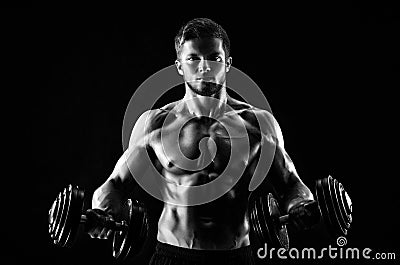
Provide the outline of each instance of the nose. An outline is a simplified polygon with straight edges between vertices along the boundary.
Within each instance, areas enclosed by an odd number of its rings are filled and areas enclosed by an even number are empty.
[[[200,64],[199,62],[198,69],[200,73],[202,73],[211,71],[211,69],[208,61],[204,59],[201,59]]]

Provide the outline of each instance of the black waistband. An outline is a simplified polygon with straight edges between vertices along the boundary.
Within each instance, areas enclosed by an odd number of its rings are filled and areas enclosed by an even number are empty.
[[[252,253],[251,246],[247,246],[235,249],[225,250],[206,250],[192,249],[174,246],[172,245],[160,242],[157,242],[156,249],[156,253],[160,255],[165,256],[188,260],[213,260],[213,261],[222,259],[226,261],[230,260],[245,259],[252,260]]]

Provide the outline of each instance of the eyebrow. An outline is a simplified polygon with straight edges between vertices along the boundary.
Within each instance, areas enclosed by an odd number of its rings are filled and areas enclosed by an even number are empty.
[[[220,52],[214,52],[209,55],[211,56],[222,55],[222,53]]]
[[[187,57],[192,56],[197,56],[199,55],[195,53],[191,53],[186,55]]]
[[[213,56],[220,55],[223,53],[219,52],[211,52],[213,53],[206,55],[209,56]],[[191,56],[196,56],[200,55],[196,53],[191,53],[185,56],[188,56],[186,57]]]

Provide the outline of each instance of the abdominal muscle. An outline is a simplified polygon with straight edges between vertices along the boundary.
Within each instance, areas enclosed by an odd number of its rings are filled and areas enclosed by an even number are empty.
[[[202,205],[190,206],[183,206],[171,204],[166,202],[158,222],[158,230],[157,241],[180,247],[193,249],[216,250],[223,250],[239,248],[250,245],[249,232],[249,223],[246,211],[247,207],[247,195],[245,196],[235,188],[241,185],[236,186],[224,195],[216,200]],[[165,188],[164,196],[177,198],[185,202],[185,197],[191,195],[184,193],[178,194],[176,189],[170,188],[177,183],[170,186],[168,184]],[[194,175],[185,177],[191,179],[196,178]],[[164,201],[168,201],[166,197]]]

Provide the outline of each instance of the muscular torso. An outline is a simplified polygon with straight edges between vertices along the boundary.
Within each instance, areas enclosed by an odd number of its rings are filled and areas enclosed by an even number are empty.
[[[260,148],[260,133],[251,110],[248,110],[246,105],[238,105],[231,103],[232,108],[216,119],[205,117],[194,117],[184,111],[177,112],[170,106],[158,112],[152,121],[151,138],[149,144],[154,153],[153,164],[166,180],[165,184],[161,186],[163,197],[165,204],[158,223],[158,232],[157,239],[161,242],[186,248],[203,249],[233,249],[249,245],[249,222],[247,212],[248,201],[250,194],[248,187],[254,168]],[[209,185],[204,190],[205,194],[224,194],[217,199],[204,204],[187,206],[196,201],[195,195],[190,188],[208,183],[224,175],[223,181],[217,185]],[[241,171],[240,178],[235,178]]]

